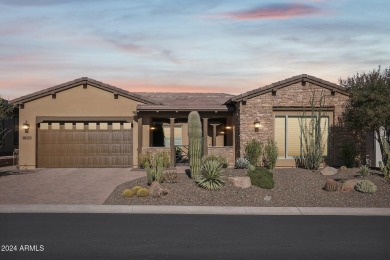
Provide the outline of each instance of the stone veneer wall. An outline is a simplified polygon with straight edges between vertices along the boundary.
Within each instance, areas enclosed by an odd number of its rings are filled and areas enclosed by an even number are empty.
[[[234,151],[234,147],[215,147],[209,146],[208,149],[208,154],[211,155],[209,154],[221,155],[227,159],[228,163],[228,167],[230,168],[234,167],[235,161]]]
[[[335,92],[334,96],[331,95],[331,91],[307,82],[304,87],[300,82],[277,90],[276,95],[273,96],[271,92],[248,99],[245,104],[241,102],[236,104],[235,120],[236,126],[236,158],[244,156],[245,144],[253,138],[266,143],[267,138],[274,138],[274,124],[273,107],[277,106],[290,107],[301,107],[303,106],[310,107],[310,98],[314,90],[316,94],[316,101],[318,101],[322,90],[325,95],[325,106],[330,106],[334,107],[333,116],[333,122],[330,122],[330,134],[329,138],[330,144],[330,160],[326,164],[341,166],[340,156],[341,146],[348,140],[353,141],[351,132],[344,127],[342,121],[342,116],[348,97],[348,96]],[[255,133],[254,124],[255,119],[259,119],[262,127]],[[361,152],[363,148],[363,144],[357,147]]]

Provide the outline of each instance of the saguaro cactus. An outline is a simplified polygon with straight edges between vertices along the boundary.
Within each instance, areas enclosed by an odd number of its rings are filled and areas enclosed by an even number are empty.
[[[191,178],[196,180],[200,170],[201,164],[202,139],[202,130],[200,118],[199,113],[195,111],[191,111],[188,117],[188,126],[189,148],[189,156],[190,162]]]

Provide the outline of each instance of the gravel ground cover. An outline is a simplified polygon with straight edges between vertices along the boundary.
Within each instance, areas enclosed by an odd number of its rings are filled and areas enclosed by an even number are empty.
[[[246,170],[226,169],[223,175],[225,183],[221,190],[215,191],[206,190],[199,187],[184,173],[178,173],[178,183],[161,183],[162,187],[169,190],[169,194],[160,198],[147,197],[141,198],[136,197],[129,198],[125,198],[121,196],[122,191],[127,188],[131,188],[137,185],[147,187],[146,182],[146,177],[124,183],[118,186],[107,199],[104,204],[115,205],[165,205],[200,206],[236,206],[259,207],[390,207],[390,184],[377,174],[377,172],[365,177],[377,185],[378,191],[374,194],[366,194],[355,191],[345,192],[338,191],[334,192],[327,192],[322,189],[328,177],[336,180],[340,183],[347,179],[360,178],[356,176],[358,169],[356,168],[339,171],[336,175],[330,176],[324,176],[316,172],[304,169],[296,168],[290,168],[288,169],[276,169],[274,175],[275,187],[269,190],[260,188],[253,186],[247,189],[236,188],[231,184],[227,182],[228,176],[246,176]]]

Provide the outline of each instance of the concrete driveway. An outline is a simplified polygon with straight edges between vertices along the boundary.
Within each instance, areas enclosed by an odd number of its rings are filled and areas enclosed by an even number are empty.
[[[22,174],[9,175],[0,177],[0,204],[93,204],[98,205],[102,204],[115,188],[118,185],[124,182],[136,179],[147,175],[144,171],[133,171],[129,168],[57,168],[55,169],[38,169]]]

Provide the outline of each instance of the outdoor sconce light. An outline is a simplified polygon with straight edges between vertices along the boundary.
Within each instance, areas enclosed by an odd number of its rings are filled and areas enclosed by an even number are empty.
[[[231,126],[227,126],[224,128],[228,130],[232,128]]]
[[[152,131],[156,129],[157,128],[153,126],[149,128],[151,129],[149,130],[153,130]]]
[[[258,119],[256,119],[256,121],[254,123],[255,132],[258,132],[258,130],[261,126],[261,125]]]
[[[30,126],[27,121],[27,120],[23,123],[22,127],[25,131],[25,133],[28,133],[29,131]]]

